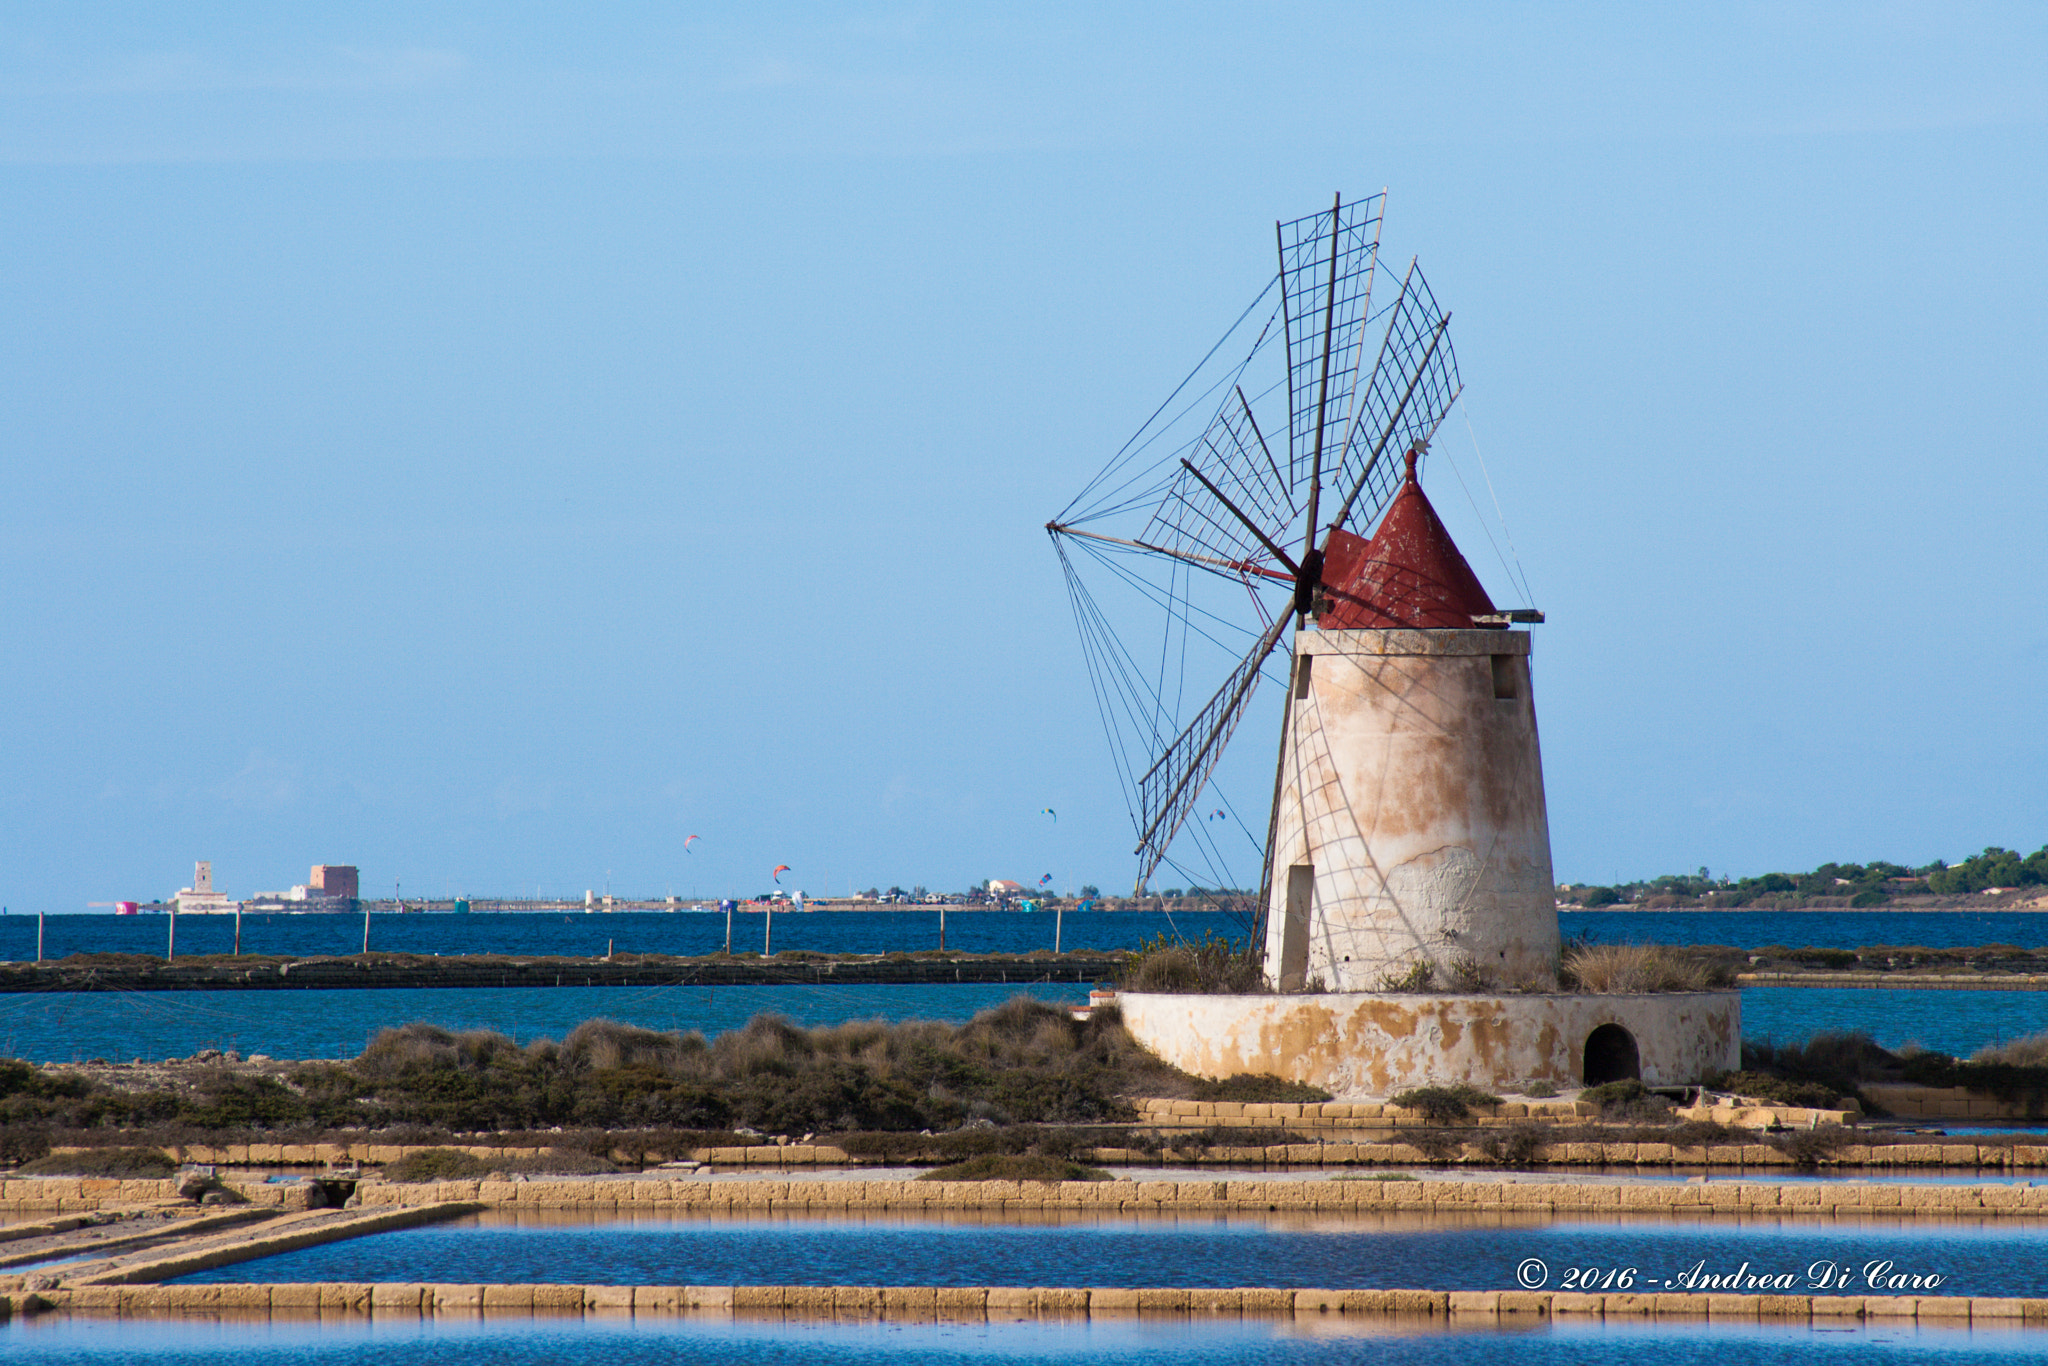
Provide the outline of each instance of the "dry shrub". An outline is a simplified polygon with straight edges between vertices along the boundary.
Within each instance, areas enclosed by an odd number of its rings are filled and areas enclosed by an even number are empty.
[[[1401,1092],[1391,1098],[1392,1104],[1416,1111],[1432,1124],[1459,1123],[1469,1119],[1473,1108],[1499,1105],[1501,1099],[1461,1081],[1451,1085],[1430,1085]]]
[[[561,1043],[561,1062],[570,1069],[596,1072],[627,1066],[642,1065],[673,1069],[708,1046],[700,1033],[661,1033],[605,1019],[596,1019],[579,1024]]]
[[[65,1176],[118,1179],[164,1179],[178,1170],[178,1164],[161,1150],[143,1147],[115,1147],[53,1153],[25,1164],[18,1169],[18,1175]]]
[[[1550,1137],[1548,1127],[1538,1124],[1517,1124],[1507,1128],[1484,1131],[1478,1139],[1478,1147],[1488,1160],[1502,1167],[1523,1168],[1533,1165],[1540,1157]]]
[[[1241,1073],[1222,1080],[1200,1080],[1193,1086],[1191,1098],[1198,1101],[1261,1103],[1317,1103],[1332,1099],[1331,1092],[1307,1083],[1292,1081],[1268,1074]]]
[[[493,1170],[493,1165],[471,1154],[447,1148],[434,1148],[410,1153],[385,1167],[383,1173],[387,1181],[407,1184],[478,1178]]]
[[[967,1181],[1000,1180],[1050,1182],[1073,1181],[1106,1181],[1111,1179],[1109,1172],[1041,1154],[988,1154],[927,1172],[917,1179],[928,1181]]]
[[[1120,980],[1121,989],[1143,993],[1186,994],[1253,994],[1266,990],[1261,960],[1250,944],[1241,947],[1212,933],[1200,941],[1170,941],[1164,934],[1140,948]]]
[[[1970,1061],[1979,1064],[2000,1064],[2016,1067],[2048,1067],[2048,1032],[2040,1032],[1998,1045],[1982,1048],[1972,1055]]]
[[[1707,990],[1723,983],[1715,979],[1723,975],[1713,964],[1679,950],[1660,945],[1582,945],[1566,951],[1560,965],[1560,979],[1570,989],[1595,994],[1632,994]]]
[[[393,1075],[410,1070],[486,1070],[503,1058],[521,1055],[521,1048],[508,1036],[491,1030],[470,1030],[459,1034],[437,1026],[416,1022],[399,1027],[380,1030],[353,1065],[357,1073]]]

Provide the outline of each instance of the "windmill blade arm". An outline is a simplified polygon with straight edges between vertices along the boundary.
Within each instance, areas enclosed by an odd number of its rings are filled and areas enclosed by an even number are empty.
[[[1283,637],[1289,618],[1284,614],[1273,623],[1189,726],[1179,735],[1139,781],[1141,840],[1135,852],[1146,858],[1139,882],[1149,878],[1196,802],[1255,691],[1265,660]]]
[[[1197,480],[1242,524],[1275,559],[1298,578],[1301,572],[1300,567],[1250,518],[1243,513],[1221,490],[1190,462],[1183,458],[1181,463],[1185,470]]]
[[[1242,580],[1245,575],[1252,575],[1287,582],[1294,582],[1295,574],[1246,560],[1231,560],[1172,549],[1143,541],[1116,537],[1087,531],[1060,522],[1048,522],[1044,528],[1051,536],[1063,535],[1165,556],[1230,578]]]

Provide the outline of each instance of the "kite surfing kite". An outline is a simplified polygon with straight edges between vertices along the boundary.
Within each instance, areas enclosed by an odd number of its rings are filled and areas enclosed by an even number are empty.
[[[1048,873],[1039,880],[1039,886],[1042,888],[1049,886],[1053,879],[1053,875]]]
[[[777,865],[772,872],[771,876],[773,880],[779,884],[779,874],[784,871],[791,871],[790,865]]]
[[[1055,811],[1050,808],[1044,808],[1041,813],[1053,818],[1057,824],[1057,816]]]
[[[690,852],[690,845],[694,842],[698,840],[700,836],[693,834],[687,837],[684,844],[686,853]]]

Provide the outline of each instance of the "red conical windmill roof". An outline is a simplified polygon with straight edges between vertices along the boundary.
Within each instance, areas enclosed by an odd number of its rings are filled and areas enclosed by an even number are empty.
[[[1473,629],[1476,617],[1494,614],[1496,609],[1421,489],[1416,470],[1416,451],[1407,453],[1405,479],[1370,542],[1338,528],[1326,544],[1322,580],[1330,605],[1317,619],[1322,629]]]

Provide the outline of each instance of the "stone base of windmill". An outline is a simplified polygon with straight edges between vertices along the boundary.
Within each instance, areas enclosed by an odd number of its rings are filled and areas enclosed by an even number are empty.
[[[1740,1069],[1741,1024],[1739,991],[1628,995],[1324,993],[1253,995],[1118,993],[1124,1023],[1140,1043],[1181,1070],[1217,1081],[1239,1074],[1267,1074],[1323,1088],[1339,1099],[1385,1098],[1413,1087],[1464,1082],[1488,1091],[1512,1093],[1539,1079],[1564,1090],[1634,1077],[1651,1086],[1694,1084],[1715,1073]]]

